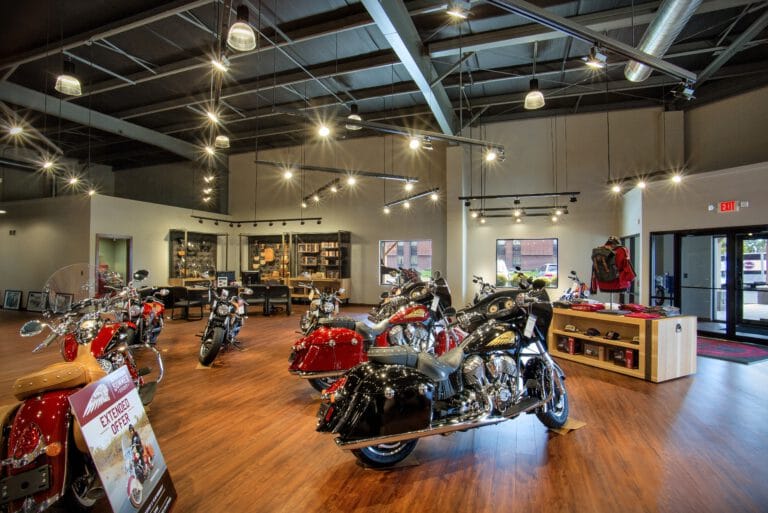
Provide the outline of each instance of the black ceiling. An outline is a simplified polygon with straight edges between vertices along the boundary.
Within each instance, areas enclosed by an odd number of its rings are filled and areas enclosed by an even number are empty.
[[[346,116],[354,102],[365,120],[444,133],[413,78],[363,4],[340,0],[243,1],[62,0],[27,2],[4,2],[0,31],[0,76],[11,85],[22,86],[23,99],[13,100],[1,93],[5,116],[23,118],[70,157],[126,169],[181,159],[154,143],[163,134],[201,148],[212,136],[205,114],[216,88],[210,59],[215,55],[219,33],[234,19],[234,8],[244,2],[250,9],[250,23],[260,34],[258,50],[245,55],[230,52],[231,68],[222,78],[219,108],[222,120],[219,130],[231,138],[232,152],[299,144],[312,135],[310,119],[334,119]],[[694,100],[680,100],[673,93],[681,80],[655,71],[646,82],[630,83],[622,75],[626,58],[608,50],[608,70],[596,73],[586,68],[581,60],[591,45],[483,2],[471,2],[470,18],[457,24],[446,15],[446,2],[418,0],[403,2],[436,75],[447,74],[441,83],[455,115],[454,134],[462,126],[525,117],[658,105],[671,109],[685,108],[768,84],[768,53],[765,27],[758,30],[704,83],[696,85]],[[698,74],[766,12],[766,3],[735,0],[702,0],[701,6],[663,59]],[[638,3],[622,0],[535,1],[534,5],[587,26],[599,19],[612,23],[599,33],[617,41],[635,46],[648,26],[644,14],[654,11],[660,2]],[[53,86],[62,65],[62,45],[73,60],[83,87],[83,97],[63,99],[91,111],[76,123],[58,116],[66,110]],[[528,112],[521,106],[533,68],[534,40],[536,44],[536,74],[546,98],[545,108]],[[99,125],[99,113],[148,129],[149,139],[142,142],[129,130],[120,134]],[[346,131],[341,123],[336,126],[335,137],[370,135],[371,130]],[[26,105],[30,90],[43,94],[44,109]],[[455,64],[470,52],[458,68]]]

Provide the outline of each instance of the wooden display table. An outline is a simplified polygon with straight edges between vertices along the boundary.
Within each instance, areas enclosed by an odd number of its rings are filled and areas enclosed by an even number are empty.
[[[585,312],[568,309],[555,308],[553,319],[548,336],[548,351],[553,356],[656,382],[661,382],[696,373],[697,318],[693,316],[679,316],[651,320],[597,312]],[[610,330],[621,335],[616,341],[603,337]],[[590,336],[585,333],[590,327],[599,331],[600,336]],[[566,325],[574,326],[580,331],[574,332],[564,330]]]

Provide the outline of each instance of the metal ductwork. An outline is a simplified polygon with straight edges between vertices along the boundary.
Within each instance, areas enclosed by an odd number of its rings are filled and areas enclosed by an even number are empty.
[[[659,8],[654,19],[648,27],[637,49],[653,56],[660,57],[664,55],[701,4],[701,0],[665,0]],[[653,68],[636,61],[630,61],[626,66],[624,72],[626,78],[633,82],[642,82],[650,76]]]

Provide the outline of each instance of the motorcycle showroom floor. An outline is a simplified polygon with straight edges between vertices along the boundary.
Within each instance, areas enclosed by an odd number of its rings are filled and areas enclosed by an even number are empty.
[[[589,512],[768,512],[768,431],[768,364],[744,365],[699,357],[698,374],[659,385],[562,360],[573,418],[585,421],[587,426],[562,436],[548,431],[533,415],[469,432],[423,439],[405,466],[380,472],[361,467],[352,455],[337,449],[330,436],[314,432],[319,396],[306,382],[287,374],[287,359],[302,307],[297,305],[292,316],[251,314],[240,336],[246,351],[224,353],[212,370],[198,370],[196,355],[203,321],[169,321],[159,340],[166,366],[166,375],[151,406],[150,418],[178,492],[175,513],[306,512]],[[54,346],[38,355],[30,352],[39,340],[19,338],[18,329],[32,314],[0,310],[0,403],[11,401],[10,386],[16,376],[62,359]],[[363,307],[347,307],[344,314],[364,312]]]

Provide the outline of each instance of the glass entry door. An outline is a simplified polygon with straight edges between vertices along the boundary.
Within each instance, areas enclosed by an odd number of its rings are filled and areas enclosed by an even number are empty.
[[[738,234],[735,241],[737,250],[736,267],[736,332],[749,336],[768,336],[768,263],[766,259],[766,247],[768,243],[768,233],[752,233]]]
[[[694,315],[698,317],[698,330],[726,335],[727,330],[726,285],[728,280],[726,275],[727,263],[727,249],[726,236],[719,235],[685,235],[680,238],[680,310],[686,315]]]

